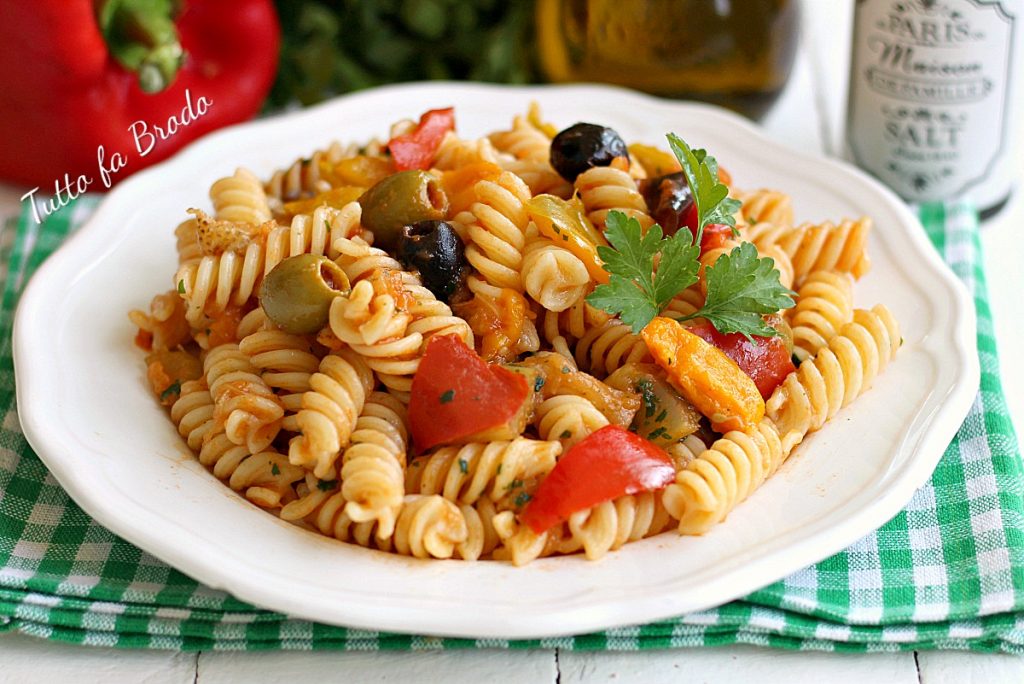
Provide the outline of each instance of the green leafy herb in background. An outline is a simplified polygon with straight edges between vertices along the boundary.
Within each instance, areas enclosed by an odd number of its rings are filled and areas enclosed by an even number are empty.
[[[283,35],[279,73],[267,105],[277,107],[296,102],[307,105],[340,93],[398,81],[462,79],[520,84],[536,80],[537,72],[532,53],[533,2],[506,2],[499,0],[355,0],[277,0]]]

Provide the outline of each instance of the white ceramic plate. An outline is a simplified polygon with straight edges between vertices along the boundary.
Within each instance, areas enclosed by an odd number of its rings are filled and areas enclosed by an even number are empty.
[[[606,87],[504,88],[462,84],[422,84],[379,89],[341,98],[318,107],[212,134],[161,165],[133,177],[114,189],[85,227],[39,269],[22,298],[13,335],[21,422],[32,445],[71,496],[104,526],[197,579],[260,606],[319,621],[369,629],[469,637],[521,638],[563,635],[652,620],[723,604],[836,552],[891,518],[928,477],[971,404],[979,380],[973,306],[965,290],[940,260],[914,216],[890,191],[847,165],[795,152],[774,142],[739,117],[712,107],[662,101]],[[335,138],[357,141],[386,134],[390,121],[455,104],[460,134],[476,136],[506,126],[534,98],[558,127],[585,120],[613,126],[629,141],[664,144],[664,132],[673,131],[714,153],[742,188],[775,187],[792,193],[799,221],[869,214],[876,222],[870,245],[874,268],[855,288],[858,305],[886,302],[901,322],[906,345],[869,393],[804,443],[778,473],[720,525],[703,537],[682,538],[670,533],[631,544],[595,563],[572,557],[539,560],[522,569],[492,562],[419,561],[361,549],[298,529],[250,505],[208,474],[190,453],[150,393],[126,311],[148,305],[151,295],[171,288],[176,259],[172,230],[188,207],[204,205],[209,184],[242,164],[263,176]]]

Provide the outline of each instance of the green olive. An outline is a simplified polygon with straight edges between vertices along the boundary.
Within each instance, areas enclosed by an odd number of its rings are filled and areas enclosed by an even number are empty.
[[[445,219],[448,207],[448,200],[437,178],[428,172],[420,170],[410,170],[393,174],[383,179],[367,190],[359,199],[362,210],[362,225],[374,233],[374,245],[392,251],[397,246],[402,227],[422,221]]]
[[[285,259],[272,269],[263,280],[259,295],[260,303],[270,321],[286,332],[294,334],[314,334],[327,324],[331,302],[335,297],[349,292],[350,284],[346,275],[336,263],[326,257],[309,254],[303,254]]]

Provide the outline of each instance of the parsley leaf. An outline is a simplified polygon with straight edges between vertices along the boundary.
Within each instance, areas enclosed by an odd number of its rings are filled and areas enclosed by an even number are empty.
[[[690,243],[688,234],[682,231],[668,238],[663,238],[662,229],[656,223],[644,234],[638,221],[618,211],[610,211],[606,220],[606,237],[612,247],[597,246],[598,253],[604,263],[604,269],[611,274],[609,282],[598,286],[586,299],[590,304],[609,313],[616,314],[637,333],[666,306],[674,296],[697,280],[699,248]],[[659,269],[654,268],[655,256],[660,254]]]
[[[698,219],[698,228],[693,240],[696,245],[700,244],[705,226],[712,224],[723,224],[732,228],[735,235],[735,212],[739,210],[741,203],[737,200],[728,197],[728,187],[719,182],[717,161],[702,149],[693,149],[677,135],[670,132],[667,136],[670,147],[680,163],[697,209]]]
[[[334,489],[338,487],[338,482],[335,478],[335,480],[318,480],[317,485],[318,490],[322,492],[326,492]]]
[[[705,318],[722,334],[738,332],[751,339],[753,335],[768,337],[779,335],[778,331],[765,323],[763,316],[795,305],[791,295],[796,294],[780,284],[778,271],[772,258],[759,258],[756,247],[752,243],[743,242],[729,253],[723,255],[712,265],[706,268],[707,296],[704,306],[696,312],[680,319]]]
[[[186,293],[185,284],[184,286],[184,281],[183,279],[178,281],[177,288],[177,292],[181,295],[185,295]]]

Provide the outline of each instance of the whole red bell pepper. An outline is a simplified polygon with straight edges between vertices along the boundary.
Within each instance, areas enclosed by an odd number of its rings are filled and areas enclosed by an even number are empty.
[[[250,118],[259,110],[275,77],[280,41],[280,28],[272,0],[35,0],[0,3],[0,129],[4,133],[0,151],[0,179],[42,186],[40,194],[48,193],[51,184],[84,175],[91,180],[88,191],[103,190],[107,183],[99,169],[99,149],[102,145],[110,184],[167,157],[192,140],[212,130]],[[123,168],[110,168],[114,153],[123,155]]]

